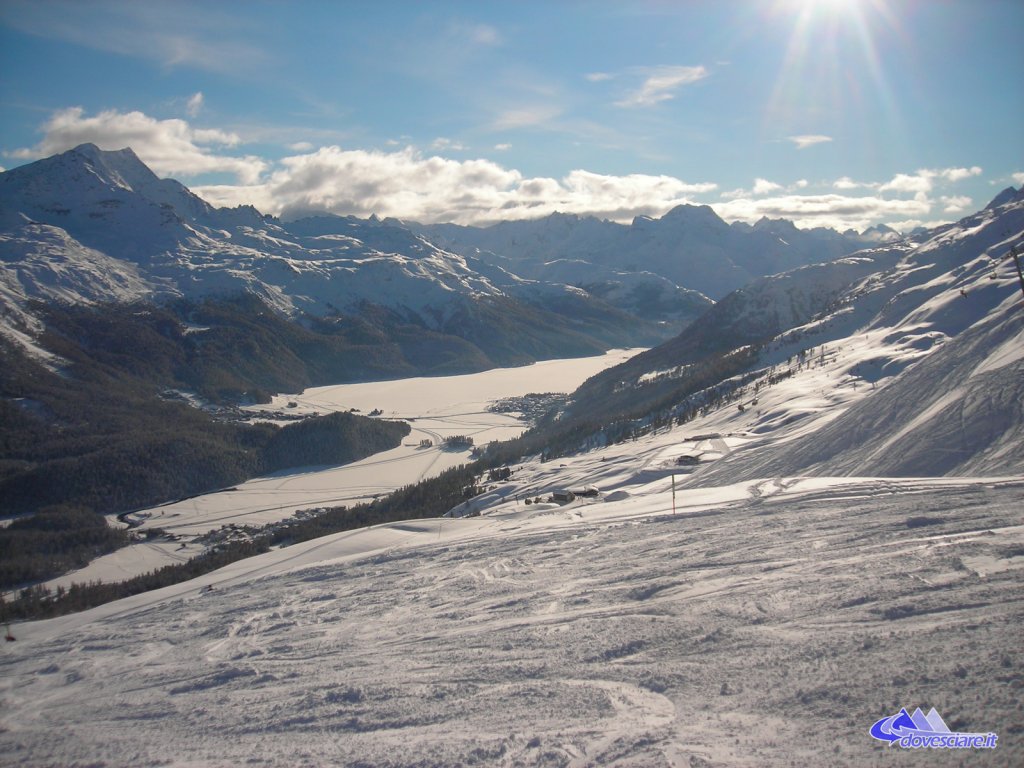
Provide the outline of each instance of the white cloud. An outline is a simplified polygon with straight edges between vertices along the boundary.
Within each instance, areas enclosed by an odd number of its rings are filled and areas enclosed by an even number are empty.
[[[591,82],[601,82],[613,79],[613,74],[602,72],[593,72],[585,75],[585,79]]]
[[[827,226],[840,230],[851,228],[862,230],[881,221],[886,221],[906,232],[917,226],[935,226],[944,222],[934,221],[936,210],[948,215],[957,215],[969,210],[973,203],[971,198],[960,195],[940,196],[937,201],[929,197],[937,185],[951,184],[982,173],[981,167],[965,168],[921,169],[913,173],[898,173],[885,183],[856,181],[848,176],[842,176],[830,185],[840,193],[810,195],[804,194],[784,194],[765,197],[781,190],[791,193],[809,186],[805,179],[785,188],[763,179],[758,179],[750,190],[738,189],[721,195],[723,202],[712,205],[722,218],[755,222],[763,216],[790,219],[801,227]],[[861,194],[855,194],[859,190],[867,190]],[[909,199],[898,195],[912,195]],[[892,192],[896,197],[885,195]]]
[[[494,149],[498,151],[507,151],[512,148],[512,143],[499,143],[494,146]]]
[[[939,201],[945,206],[943,212],[949,214],[964,213],[973,203],[972,198],[965,196],[942,196]]]
[[[204,104],[204,96],[201,91],[196,93],[188,99],[186,106],[186,111],[189,116],[193,118],[197,117]]]
[[[890,181],[883,184],[879,187],[880,191],[885,192],[890,191],[912,193],[926,193],[932,190],[934,174],[926,171],[920,171],[915,174],[906,174],[900,173],[893,177]]]
[[[431,148],[435,150],[465,151],[466,146],[460,143],[444,137],[438,137],[431,143]]]
[[[819,226],[831,227],[842,231],[849,228],[862,230],[879,222],[897,216],[920,218],[931,213],[930,202],[916,199],[892,199],[875,196],[851,196],[835,194],[818,195],[786,195],[760,199],[742,198],[712,205],[718,214],[728,220],[737,220],[753,223],[763,217],[791,219],[798,227],[807,228]]]
[[[982,169],[976,165],[970,168],[953,168],[945,169],[935,172],[940,176],[948,181],[953,182],[980,175],[982,173]]]
[[[765,195],[783,189],[782,185],[762,178],[757,178],[752,189],[752,193],[755,195]]]
[[[953,183],[972,177],[980,175],[983,171],[980,167],[974,166],[970,168],[920,169],[915,174],[898,174],[891,180],[879,186],[879,191],[911,192],[917,194],[925,194],[933,190],[936,180],[941,180]]]
[[[505,110],[492,124],[492,129],[500,131],[539,125],[550,122],[561,114],[561,108],[551,105],[541,105]]]
[[[1012,174],[1012,178],[1016,183],[1024,185],[1024,172],[1016,172]]]
[[[753,196],[762,196],[787,189],[782,185],[762,178],[756,178],[753,185],[750,189],[740,188],[721,193],[720,198],[728,200],[735,200]],[[789,187],[790,191],[797,189],[805,188],[809,183],[802,178]]]
[[[877,184],[855,181],[848,176],[844,176],[834,182],[832,186],[836,189],[845,190],[850,190],[862,188],[876,188],[880,185]]]
[[[159,176],[191,176],[205,173],[224,172],[234,174],[242,184],[255,183],[268,164],[256,156],[235,157],[212,152],[210,146],[233,147],[242,143],[237,134],[211,129],[193,129],[187,121],[176,119],[158,120],[136,111],[124,113],[109,109],[89,118],[81,107],[73,107],[57,111],[43,126],[44,137],[35,147],[16,150],[12,155],[25,159],[34,159],[59,153],[90,141],[102,149],[115,150],[130,147]]]
[[[794,143],[798,149],[803,149],[821,143],[825,143],[833,141],[832,137],[826,135],[814,134],[806,134],[804,135],[797,135],[788,137],[788,140]]]
[[[640,88],[614,104],[621,107],[645,107],[654,105],[663,101],[673,99],[677,90],[683,86],[694,83],[708,76],[709,72],[703,65],[698,66],[668,66],[638,70],[647,75]]]
[[[262,185],[195,187],[195,191],[216,205],[254,204],[260,210],[288,217],[316,211],[361,216],[373,214],[432,222],[446,221],[467,224],[540,217],[556,211],[593,215],[627,222],[637,215],[660,216],[676,205],[692,201],[690,196],[715,190],[714,183],[689,184],[673,177],[641,175],[611,176],[575,169],[563,178],[524,178],[521,173],[486,160],[457,160],[423,155],[409,147],[397,152],[348,151],[332,145],[314,153],[286,158]]]
[[[37,146],[12,153],[19,158],[31,159],[60,152],[87,141],[109,150],[130,146],[159,175],[185,177],[214,172],[235,174],[238,184],[195,186],[195,191],[217,205],[252,204],[264,212],[287,216],[319,211],[366,216],[373,214],[431,222],[450,221],[469,225],[539,217],[558,211],[629,221],[637,215],[660,216],[672,208],[718,190],[714,182],[689,183],[674,177],[637,174],[614,176],[577,169],[560,178],[528,177],[487,159],[459,160],[423,154],[412,147],[385,151],[346,150],[334,145],[316,149],[308,140],[289,145],[294,154],[273,165],[256,156],[231,156],[224,151],[243,143],[235,132],[196,128],[180,119],[159,120],[138,112],[105,111],[89,117],[78,107],[58,111],[42,127],[43,138]],[[929,222],[937,213],[958,214],[972,204],[970,197],[948,194],[933,200],[929,195],[934,186],[953,183],[981,173],[980,167],[919,170],[911,174],[897,174],[886,184],[857,182],[845,176],[831,185],[837,190],[870,189],[867,194],[800,194],[810,185],[805,178],[787,185],[756,177],[751,188],[723,192],[715,210],[725,219],[755,222],[762,217],[791,219],[802,227],[824,226],[863,229],[880,221]],[[451,140],[440,136],[434,145],[448,150],[460,146]],[[885,192],[913,194],[911,198],[885,196]],[[1024,184],[1024,172],[1014,178]]]
[[[888,222],[888,226],[900,232],[907,233],[918,227],[922,227],[930,229],[950,223],[950,219],[931,219],[927,220],[921,219],[916,219],[896,220]]]

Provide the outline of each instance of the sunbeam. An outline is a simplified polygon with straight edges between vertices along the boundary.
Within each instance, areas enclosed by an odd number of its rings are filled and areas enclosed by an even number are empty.
[[[762,116],[765,134],[784,135],[829,132],[841,127],[856,129],[871,124],[882,124],[893,139],[905,136],[904,122],[884,65],[884,46],[888,37],[905,42],[897,21],[883,0],[780,0],[770,9],[774,17],[792,18],[792,28],[775,84]],[[852,135],[863,135],[865,131],[855,130]],[[876,146],[870,152],[884,151]]]

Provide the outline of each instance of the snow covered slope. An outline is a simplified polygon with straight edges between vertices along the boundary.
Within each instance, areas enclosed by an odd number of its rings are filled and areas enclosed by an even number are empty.
[[[807,267],[757,281],[727,297],[676,338],[590,380],[577,393],[569,414],[584,415],[598,408],[616,412],[646,401],[668,410],[661,417],[696,416],[691,429],[748,435],[752,449],[738,450],[709,470],[701,482],[795,474],[935,475],[1019,472],[1024,470],[1021,348],[1024,308],[1018,276],[1007,256],[1012,245],[1024,241],[1024,193],[1015,192],[976,214],[931,233],[921,242],[906,240],[863,251],[832,263]],[[731,407],[707,409],[710,393],[691,394],[688,384],[716,365],[735,378],[714,385],[713,397],[724,397]],[[742,369],[729,366],[729,359],[745,359]]]
[[[804,346],[823,341],[834,351],[831,388],[859,387],[861,401],[832,415],[833,423],[766,460],[762,457],[747,467],[738,455],[728,470],[732,478],[783,473],[859,475],[970,475],[1024,472],[1024,300],[1017,274],[1006,258],[1010,246],[1024,239],[1024,193],[1001,205],[988,208],[939,233],[902,257],[891,270],[857,284],[842,298],[843,307],[800,329]]]
[[[169,765],[580,766],[715,766],[862,765],[893,758],[892,749],[868,736],[871,723],[904,707],[934,706],[955,730],[998,733],[994,755],[933,751],[930,765],[957,765],[964,758],[1008,766],[1024,759],[1017,694],[1024,664],[1019,638],[1024,536],[1019,510],[1023,481],[809,481],[784,478],[680,495],[674,515],[667,475],[617,501],[507,508],[478,518],[400,523],[340,534],[243,561],[200,579],[59,619],[12,627],[18,640],[0,649],[0,749],[10,765]]]
[[[29,299],[75,303],[88,303],[113,300],[127,302],[150,296],[158,290],[157,284],[143,277],[136,265],[112,258],[101,252],[84,246],[59,227],[25,221],[0,233],[0,304],[10,316],[7,321],[21,327],[36,330],[36,321],[26,309]]]

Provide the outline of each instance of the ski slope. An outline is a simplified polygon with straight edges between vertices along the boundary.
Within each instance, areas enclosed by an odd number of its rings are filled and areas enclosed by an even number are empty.
[[[740,411],[731,403],[693,422],[625,443],[546,462],[533,459],[514,466],[512,478],[441,519],[407,521],[337,534],[245,560],[195,580],[62,618],[19,625],[0,658],[0,753],[23,765],[319,766],[590,765],[709,766],[864,765],[895,759],[867,733],[873,722],[904,707],[934,707],[954,729],[999,733],[999,749],[987,754],[930,753],[929,765],[1011,765],[1024,761],[1024,725],[1018,696],[1024,677],[1019,631],[1024,615],[1024,476],[889,478],[779,475],[746,480],[739,472],[759,455],[775,461],[900,381],[868,383],[847,375],[877,345],[869,333],[863,345],[821,350],[794,376],[758,392],[758,405]],[[977,369],[987,371],[1020,365],[1019,353],[1001,342]],[[547,501],[553,491],[591,485],[601,493],[562,505]],[[336,389],[311,398],[302,407],[360,402]],[[697,466],[679,466],[682,455],[700,456]]]
[[[67,617],[20,626],[0,657],[0,751],[11,764],[136,766],[323,765],[423,766],[472,765],[710,765],[871,764],[894,757],[867,735],[871,723],[901,706],[933,705],[955,729],[998,732],[999,749],[980,764],[1011,765],[1024,757],[1018,692],[1024,664],[1019,638],[1024,537],[1020,511],[1024,479],[809,479],[786,478],[678,493],[673,515],[670,479],[645,472],[619,501],[581,499],[569,505],[512,505],[477,518],[414,521],[343,533],[240,562],[206,577]],[[933,753],[929,765],[958,765],[963,755]],[[638,447],[651,458],[664,448],[653,436]]]

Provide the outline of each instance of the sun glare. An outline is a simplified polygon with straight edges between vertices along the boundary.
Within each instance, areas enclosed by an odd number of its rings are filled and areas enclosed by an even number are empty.
[[[862,0],[793,0],[791,4],[805,11],[828,14],[835,13],[847,13],[855,10],[856,6],[860,5]]]
[[[899,123],[898,106],[885,75],[880,48],[888,32],[900,32],[886,0],[777,0],[772,7],[774,16],[788,20],[791,25],[786,51],[765,116],[766,123],[797,133],[822,132],[819,123],[845,113],[864,120],[868,100],[877,106],[871,119],[883,120],[890,124]]]

